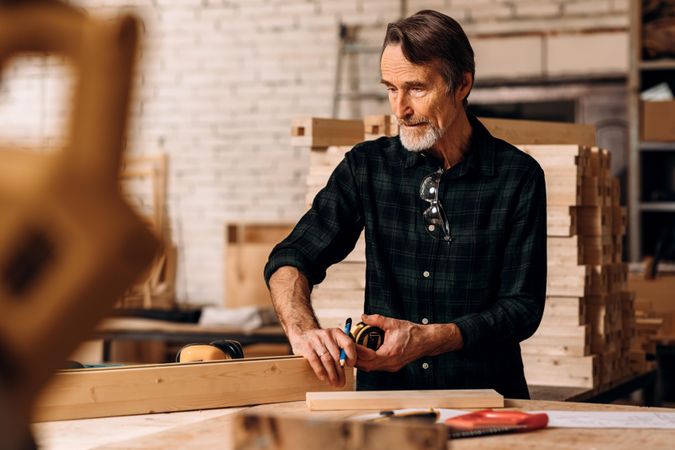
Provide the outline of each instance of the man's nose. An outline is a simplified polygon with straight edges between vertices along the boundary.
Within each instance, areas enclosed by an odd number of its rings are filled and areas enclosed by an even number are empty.
[[[407,94],[400,93],[395,99],[392,105],[393,112],[398,119],[405,119],[412,115],[413,111],[408,100]]]

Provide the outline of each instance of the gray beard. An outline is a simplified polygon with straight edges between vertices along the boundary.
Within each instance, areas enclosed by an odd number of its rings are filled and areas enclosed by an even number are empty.
[[[441,138],[443,134],[442,130],[429,123],[425,128],[424,132],[420,137],[419,132],[414,131],[403,125],[400,126],[399,132],[401,143],[408,151],[415,152],[421,152],[430,149]]]

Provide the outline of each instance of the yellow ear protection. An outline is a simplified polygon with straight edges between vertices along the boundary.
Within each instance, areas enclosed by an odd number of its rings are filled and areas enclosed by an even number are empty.
[[[359,322],[351,331],[352,337],[357,344],[362,345],[375,351],[379,349],[383,342],[385,332],[380,328],[374,326],[368,325],[363,322]]]
[[[176,358],[176,362],[183,363],[192,362],[222,360],[237,359],[245,358],[242,346],[238,341],[230,340],[217,340],[207,344],[188,344],[181,348],[177,354]]]

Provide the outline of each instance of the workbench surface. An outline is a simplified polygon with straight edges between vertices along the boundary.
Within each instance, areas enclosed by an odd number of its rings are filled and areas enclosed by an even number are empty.
[[[201,411],[38,423],[33,426],[35,437],[40,448],[50,450],[64,449],[72,450],[89,448],[108,449],[175,449],[232,448],[232,420],[236,412],[253,408],[263,411],[285,412],[309,415],[304,402],[293,402],[265,405],[248,408],[232,408]],[[675,441],[675,430],[567,429],[548,429],[530,433],[492,436],[452,441],[451,448],[456,449],[534,449],[551,450],[584,448],[617,450],[626,449],[672,449]],[[675,409],[647,408],[613,405],[542,401],[506,400],[506,406],[530,410],[628,411],[642,410],[675,412]],[[317,416],[343,417],[354,413],[346,412],[311,412]]]

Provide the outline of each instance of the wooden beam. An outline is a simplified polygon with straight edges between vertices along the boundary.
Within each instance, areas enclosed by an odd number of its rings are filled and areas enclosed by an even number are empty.
[[[291,132],[291,145],[303,147],[318,147],[341,146],[354,145],[364,140],[364,125],[362,120],[351,120],[320,118],[301,118],[293,120]]]
[[[429,390],[395,391],[364,391],[342,392],[307,392],[306,399],[308,408],[312,411],[339,410],[387,410],[407,408],[500,408],[504,406],[503,396],[491,389],[472,389],[468,390]]]
[[[591,147],[595,145],[595,127],[591,125],[576,124],[555,122],[479,118],[491,134],[514,145],[527,144],[566,144],[581,145]]]
[[[288,357],[260,358],[189,364],[167,364],[99,369],[63,371],[56,375],[39,401],[34,411],[34,421],[47,421],[206,409],[303,400],[307,391],[318,391],[331,389],[327,383],[319,380],[303,357]],[[347,370],[347,383],[343,389],[353,389],[354,381],[353,371]]]

